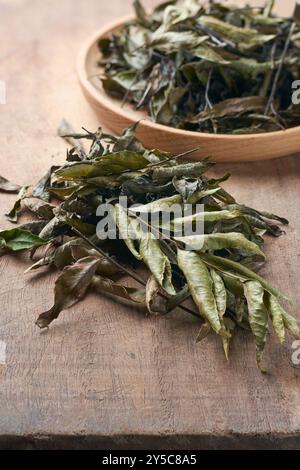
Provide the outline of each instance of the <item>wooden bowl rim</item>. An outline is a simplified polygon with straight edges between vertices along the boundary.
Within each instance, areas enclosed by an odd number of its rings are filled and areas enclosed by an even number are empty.
[[[87,76],[86,69],[86,61],[91,48],[102,38],[106,37],[110,34],[118,29],[127,22],[132,21],[135,17],[132,15],[128,15],[113,21],[100,28],[95,32],[84,42],[79,51],[76,68],[81,85],[97,103],[101,104],[126,120],[132,121],[132,115],[115,103],[105,92],[101,93],[91,82]],[[179,129],[153,122],[148,115],[141,119],[143,127],[152,130],[157,130],[185,138],[189,137],[194,139],[204,137],[209,141],[225,141],[245,142],[249,143],[249,138],[265,141],[272,138],[273,136],[285,138],[291,137],[300,133],[300,126],[296,126],[292,128],[276,131],[269,132],[237,135],[204,133]]]

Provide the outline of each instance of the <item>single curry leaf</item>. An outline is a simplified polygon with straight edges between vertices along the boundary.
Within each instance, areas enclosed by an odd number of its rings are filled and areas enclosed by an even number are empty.
[[[28,231],[18,228],[13,229],[0,231],[0,239],[1,247],[9,251],[15,251],[30,250],[47,244],[47,241],[33,234]]]
[[[256,348],[256,353],[257,363],[260,368],[261,363],[262,355],[264,350],[268,331],[268,312],[264,304],[264,291],[263,287],[259,282],[255,281],[249,281],[244,284],[244,291],[247,302],[249,314],[249,320],[252,331],[255,338]]]
[[[54,305],[50,310],[43,313],[37,319],[36,323],[40,328],[44,328],[48,327],[50,323],[58,317],[61,311],[70,307],[76,303],[84,297],[91,283],[97,269],[98,259],[93,257],[87,257],[70,266],[66,267],[56,281],[55,286],[55,294]]]

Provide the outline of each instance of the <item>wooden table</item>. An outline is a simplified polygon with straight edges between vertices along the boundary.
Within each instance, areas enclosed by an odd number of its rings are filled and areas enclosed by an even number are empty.
[[[269,373],[263,376],[256,368],[253,341],[241,332],[235,339],[229,365],[224,359],[220,342],[212,336],[200,345],[194,344],[198,328],[196,320],[177,312],[166,318],[146,318],[134,309],[94,295],[63,314],[47,332],[41,333],[34,324],[37,314],[51,306],[54,275],[22,276],[28,261],[3,256],[0,260],[1,277],[0,292],[0,340],[6,342],[6,365],[0,365],[0,448],[8,448],[181,448],[300,448],[300,366],[292,363],[292,338],[281,348],[272,337],[265,355]],[[51,164],[64,162],[65,144],[56,137],[57,126],[63,115],[79,128],[96,129],[99,123],[96,116],[82,97],[75,74],[75,58],[81,42],[94,30],[106,22],[130,11],[130,0],[75,0],[0,0],[0,80],[5,80],[7,88],[7,105],[0,105],[0,174],[19,183],[35,182]],[[300,168],[298,156],[266,163],[219,165],[215,171],[218,176],[230,169],[233,177],[226,185],[241,201],[261,209],[272,210],[289,218],[291,223],[284,237],[268,240],[266,250],[270,260],[263,272],[271,282],[295,299],[291,311],[300,319],[299,222]],[[13,202],[15,196],[0,194],[1,228],[10,226],[2,215]]]

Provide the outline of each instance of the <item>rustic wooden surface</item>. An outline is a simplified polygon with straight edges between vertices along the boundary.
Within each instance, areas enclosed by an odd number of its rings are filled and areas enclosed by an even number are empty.
[[[292,338],[282,348],[271,338],[265,357],[270,372],[264,376],[256,369],[253,344],[247,335],[240,333],[234,342],[229,365],[224,361],[220,342],[213,337],[198,345],[194,344],[198,327],[196,321],[178,312],[166,318],[146,318],[134,309],[94,295],[63,314],[47,332],[41,333],[34,324],[37,314],[51,306],[54,276],[23,277],[23,271],[28,261],[3,256],[0,260],[1,277],[0,292],[0,340],[7,343],[6,365],[0,365],[0,448],[191,448],[300,448],[300,366],[291,364]],[[50,164],[64,162],[65,146],[56,136],[56,128],[63,115],[79,127],[96,128],[98,123],[95,115],[83,98],[75,74],[75,58],[81,42],[94,30],[109,20],[129,12],[131,0],[75,0],[0,0],[0,80],[5,80],[7,87],[7,105],[0,105],[0,174],[20,183],[37,180]],[[227,186],[243,202],[288,216],[291,223],[285,236],[267,241],[267,252],[272,259],[263,271],[271,282],[295,299],[291,310],[300,320],[299,257],[299,223],[300,156],[264,163],[219,165],[215,173],[219,175],[230,169],[233,175]],[[13,202],[14,196],[0,194],[1,229],[9,226],[2,215]]]

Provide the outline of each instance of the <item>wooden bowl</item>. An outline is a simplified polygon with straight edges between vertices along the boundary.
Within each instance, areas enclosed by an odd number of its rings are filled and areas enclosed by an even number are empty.
[[[126,104],[122,107],[121,102],[107,95],[103,89],[99,77],[101,70],[97,65],[100,55],[97,45],[99,39],[108,36],[119,29],[124,22],[131,20],[132,15],[118,20],[107,26],[98,30],[93,36],[88,39],[81,49],[77,61],[77,70],[81,86],[86,97],[99,116],[102,123],[116,134],[120,134],[124,128],[142,119],[137,132],[138,136],[147,148],[159,148],[175,155],[195,148],[200,147],[200,149],[188,158],[199,159],[209,156],[215,161],[223,161],[240,162],[264,160],[282,157],[300,152],[300,126],[286,130],[259,134],[231,136],[221,134],[217,135],[181,130],[155,123],[151,119],[145,112],[137,111],[131,106]]]

